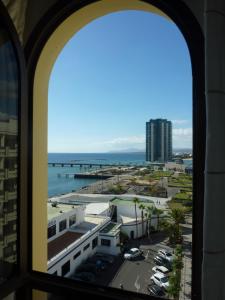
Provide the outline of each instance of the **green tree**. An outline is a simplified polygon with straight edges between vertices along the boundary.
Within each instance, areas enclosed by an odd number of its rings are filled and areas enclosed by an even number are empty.
[[[145,207],[142,203],[141,205],[140,203],[139,208],[141,211],[142,226],[142,237],[144,234],[144,213]]]
[[[147,221],[146,228],[146,233],[149,238],[151,231],[151,225],[152,217],[154,209],[154,207],[152,206],[147,206],[145,209],[146,223]]]
[[[133,202],[135,206],[135,212],[136,226],[136,239],[138,236],[138,231],[137,216],[137,204],[141,203],[140,202],[140,201],[136,196],[134,199],[133,197]]]
[[[154,210],[154,214],[158,215],[157,216],[157,232],[160,228],[160,215],[164,213],[165,212],[161,209],[159,209],[155,207]]]
[[[170,219],[171,219],[174,224],[179,225],[185,221],[185,217],[184,210],[182,209],[174,208],[173,210],[172,208],[168,215]]]
[[[169,279],[169,286],[167,290],[167,294],[177,300],[179,299],[179,294],[181,287],[181,271],[183,267],[183,260],[182,262],[183,254],[182,245],[177,245],[175,249],[175,257],[173,261],[172,268],[172,272]]]
[[[180,271],[178,272],[172,272],[172,273],[169,278],[169,287],[167,288],[167,292],[168,296],[173,297],[173,299],[177,300],[179,299],[180,285],[181,273]]]
[[[182,232],[180,224],[184,222],[184,210],[175,208],[177,209],[171,209],[171,210],[168,214],[168,216],[169,220],[165,221],[162,223],[162,227],[168,232],[169,238],[170,243],[174,245],[176,244],[180,244],[182,240]]]

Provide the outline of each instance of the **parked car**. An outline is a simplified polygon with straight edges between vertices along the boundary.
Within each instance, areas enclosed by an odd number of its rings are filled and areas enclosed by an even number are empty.
[[[98,257],[93,256],[93,257],[88,258],[86,262],[86,263],[95,264],[96,268],[99,269],[103,270],[107,268],[107,264],[109,264]]]
[[[153,296],[157,296],[161,297],[165,296],[165,292],[164,289],[163,289],[157,285],[156,284],[152,284],[151,286],[151,284],[147,286],[147,290],[151,293],[149,294]]]
[[[160,273],[156,273],[152,275],[151,278],[151,279],[154,283],[155,284],[162,288],[167,289],[169,286],[169,277],[164,275]]]
[[[85,263],[81,264],[81,265],[77,267],[76,272],[76,274],[82,272],[89,272],[95,274],[97,274],[97,271],[96,264],[90,263]]]
[[[82,272],[75,274],[72,278],[75,280],[89,282],[94,282],[95,280],[95,275],[93,273],[87,272]]]
[[[168,275],[170,273],[169,269],[165,268],[167,267],[161,266],[156,266],[151,269],[156,273],[158,273],[156,272],[163,274],[164,275]]]
[[[160,249],[159,251],[158,249],[158,254],[163,257],[169,261],[173,261],[174,257],[171,252],[168,251],[164,249]]]
[[[170,272],[172,269],[172,263],[163,257],[159,255],[158,255],[156,256],[155,256],[153,260],[154,260],[155,264],[159,266],[162,266],[166,267]]]
[[[128,260],[130,260],[134,259],[134,258],[142,255],[143,253],[140,249],[136,248],[132,248],[124,254],[124,258]]]
[[[115,259],[113,255],[106,254],[102,253],[97,253],[96,252],[95,257],[101,258],[99,259],[102,260],[104,262],[112,264],[113,263]]]

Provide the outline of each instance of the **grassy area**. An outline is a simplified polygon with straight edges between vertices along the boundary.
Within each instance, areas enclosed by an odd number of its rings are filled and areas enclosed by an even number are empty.
[[[114,194],[122,194],[126,192],[126,189],[120,185],[118,184],[115,186],[111,186],[108,188],[108,192]]]
[[[170,201],[168,202],[167,203],[169,208],[172,209],[183,209],[184,207],[182,203],[174,202],[175,201]]]
[[[173,173],[174,172],[168,171],[155,171],[153,174],[154,176],[159,177],[170,177]]]
[[[181,187],[182,189],[185,188],[192,188],[192,177],[190,175],[180,174],[179,177],[172,177],[168,178],[168,186],[173,187]]]
[[[171,177],[173,173],[174,172],[168,171],[155,171],[150,174],[144,174],[146,175],[141,179],[150,181],[157,180],[158,180],[163,177]]]
[[[177,193],[174,197],[175,200],[191,200],[191,195],[189,191],[189,193],[185,192],[180,192],[182,193]]]

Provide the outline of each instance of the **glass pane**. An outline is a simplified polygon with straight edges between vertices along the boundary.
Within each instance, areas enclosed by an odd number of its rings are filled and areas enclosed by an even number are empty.
[[[9,36],[0,22],[0,283],[1,283],[11,276],[15,268],[17,260],[17,199],[18,153],[18,83],[18,66],[13,46]]]
[[[62,50],[53,68],[49,84],[48,121],[48,174],[49,200],[47,205],[49,238],[48,243],[48,274],[67,277],[80,282],[90,283],[136,293],[176,299],[191,299],[192,189],[192,87],[191,64],[187,46],[184,39],[175,24],[159,16],[145,12],[131,11],[125,11],[104,16],[95,20],[79,31]],[[60,229],[60,222],[66,218],[68,223],[71,215],[76,215],[74,224],[69,225],[63,233]],[[97,237],[96,247],[92,246]]]

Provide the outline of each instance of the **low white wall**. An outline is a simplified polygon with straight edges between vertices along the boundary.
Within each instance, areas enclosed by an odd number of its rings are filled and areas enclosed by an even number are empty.
[[[137,231],[136,228],[136,223],[132,224],[123,224],[121,227],[121,231],[125,233],[129,238],[132,238],[132,233],[131,233],[133,230],[133,238],[139,238],[146,234],[146,221],[144,221],[143,226],[144,231],[142,234],[142,222],[138,221],[137,227]],[[151,222],[151,226],[153,226],[156,230],[157,226],[157,217],[153,216]]]
[[[118,255],[120,252],[120,246],[118,246],[120,242],[120,237],[119,232],[117,236],[111,237],[107,235],[101,235],[100,233],[99,240],[99,244],[98,251],[104,253],[114,255]],[[107,246],[101,245],[101,239],[110,240],[110,246]]]

